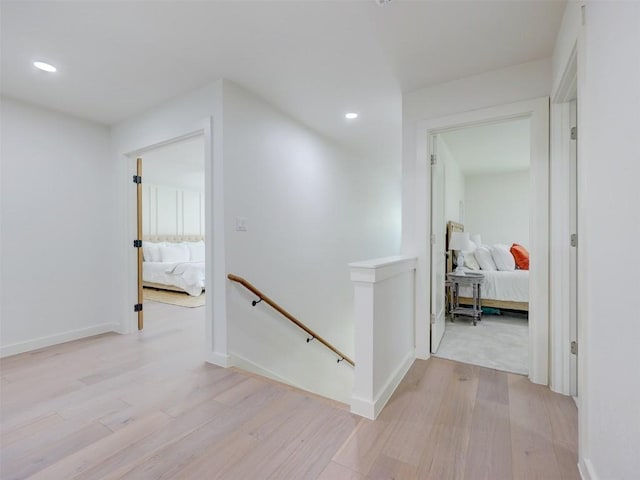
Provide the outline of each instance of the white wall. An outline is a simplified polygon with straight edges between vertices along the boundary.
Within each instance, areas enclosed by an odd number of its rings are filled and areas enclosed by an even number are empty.
[[[203,236],[205,227],[205,204],[204,191],[190,190],[163,185],[151,185],[143,181],[143,192],[142,213],[143,235],[173,235],[177,236],[188,235],[194,235]]]
[[[492,245],[498,243],[510,245],[514,242],[529,248],[529,170],[520,172],[512,172],[475,175],[469,175],[465,177],[465,230],[473,234],[480,233],[484,244]]]
[[[638,132],[640,105],[640,53],[640,4],[631,2],[587,2],[584,32],[562,32],[559,38],[567,44],[572,43],[571,33],[579,35],[578,54],[578,79],[579,245],[578,251],[580,315],[579,348],[579,389],[580,467],[585,479],[636,479],[640,468],[640,393],[638,345],[640,341],[640,323],[634,299],[638,296],[638,283],[635,268],[640,259],[637,241],[640,236],[638,209],[640,198],[637,180],[640,175]],[[579,11],[575,11],[576,19],[563,23],[569,26],[579,24]],[[569,50],[558,44],[557,52]]]
[[[445,184],[444,188],[445,204],[445,222],[452,221],[460,223],[464,223],[464,218],[460,218],[460,201],[463,205],[463,215],[465,215],[465,177],[459,165],[450,150],[446,142],[439,135],[438,140],[438,160],[444,162],[444,180]]]
[[[225,279],[226,272],[243,276],[346,352],[353,353],[353,333],[352,292],[347,264],[352,261],[398,253],[400,241],[400,170],[396,164],[380,165],[358,157],[315,133],[231,82],[220,81],[115,126],[112,131],[113,160],[122,172],[120,212],[129,212],[129,224],[121,228],[122,241],[119,277],[124,285],[121,306],[128,319],[122,330],[130,332],[136,322],[131,306],[135,301],[135,250],[128,247],[135,223],[134,197],[130,176],[133,171],[133,160],[125,155],[201,129],[205,117],[213,117],[213,152],[205,163],[206,205],[212,205],[207,214],[207,257],[216,272],[207,270],[207,289],[213,292],[213,302],[207,302],[207,327],[212,338],[210,361],[225,365],[231,364],[230,353],[244,366],[258,364],[267,373],[308,388],[307,380],[314,375],[327,388],[342,391],[350,383],[351,367],[336,363],[334,356],[315,344],[308,345],[303,334],[263,303],[252,309],[248,292]],[[248,231],[235,231],[236,217],[246,218]],[[318,365],[320,369],[310,370],[310,365]]]
[[[426,229],[426,222],[418,217],[418,211],[430,211],[429,200],[420,198],[419,192],[428,188],[423,184],[429,177],[427,170],[427,158],[417,159],[417,146],[425,140],[426,132],[418,131],[418,127],[421,122],[437,119],[445,116],[519,101],[547,96],[550,90],[551,74],[551,60],[540,60],[458,80],[422,89],[403,95],[402,216],[402,252],[408,256],[418,256],[418,266],[416,272],[416,292],[429,292],[429,260],[423,247],[429,233]],[[416,322],[417,357],[428,358],[428,325],[423,322]],[[417,312],[427,311],[427,296],[417,295]]]
[[[227,271],[244,277],[348,355],[353,355],[353,294],[347,264],[352,261],[391,255],[399,251],[400,187],[400,170],[393,162],[378,166],[327,140],[236,85],[225,81],[224,97],[225,236]],[[348,401],[352,374],[351,366],[336,363],[336,357],[317,344],[305,342],[305,335],[265,304],[251,307],[252,296],[241,287],[234,284],[229,286],[227,295],[231,353],[251,361],[304,388]],[[248,231],[235,231],[236,217],[246,218]]]
[[[581,27],[581,9],[584,2],[570,1],[567,4],[563,17],[560,30],[559,30],[552,58],[552,92],[555,94],[558,90],[565,72],[565,68],[575,49]]]
[[[118,212],[112,207],[117,201],[117,170],[109,160],[109,131],[105,127],[2,97],[1,151],[2,165],[1,193],[2,199],[1,338],[2,356],[112,330],[117,327],[117,267],[114,263],[120,240],[117,236]]]
[[[175,187],[186,190],[204,192],[205,187],[204,140],[204,135],[197,136],[179,141],[170,143],[143,153],[143,183]]]
[[[203,135],[196,136],[164,145],[141,154],[142,162],[143,192],[143,235],[204,235],[205,205],[204,201],[205,181],[205,148]]]

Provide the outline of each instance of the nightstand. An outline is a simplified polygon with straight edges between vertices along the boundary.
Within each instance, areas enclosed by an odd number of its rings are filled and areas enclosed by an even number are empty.
[[[472,318],[474,327],[481,318],[482,313],[481,306],[481,286],[484,281],[484,274],[467,272],[463,276],[453,272],[447,274],[447,280],[450,284],[451,296],[451,303],[449,312],[452,316],[452,321],[458,315],[468,316]],[[462,307],[459,303],[459,290],[460,286],[472,288],[472,292],[473,303],[471,307]]]

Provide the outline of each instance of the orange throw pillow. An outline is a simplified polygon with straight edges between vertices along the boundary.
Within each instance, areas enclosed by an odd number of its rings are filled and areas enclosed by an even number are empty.
[[[511,253],[514,257],[517,268],[523,270],[529,270],[529,253],[526,248],[518,244],[513,244],[510,250]]]

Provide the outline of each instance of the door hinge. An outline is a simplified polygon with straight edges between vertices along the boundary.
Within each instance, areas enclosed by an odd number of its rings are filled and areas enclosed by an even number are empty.
[[[435,324],[436,322],[436,314],[432,313],[430,316],[430,318],[431,324]]]
[[[134,305],[134,312],[138,312],[143,311],[143,304],[142,304],[139,303]]]
[[[435,165],[437,165],[437,156],[435,154],[431,154],[430,157],[430,162],[432,166]]]
[[[430,243],[431,245],[435,245],[436,243],[436,236],[435,234],[431,234],[430,239]]]
[[[571,140],[576,140],[577,138],[577,128],[576,126],[572,126],[570,132],[570,136]]]
[[[133,183],[140,184],[142,183],[142,177],[138,175],[134,175],[133,178]]]
[[[576,355],[578,354],[578,345],[577,341],[572,341],[570,345],[570,348],[571,354]]]
[[[137,240],[133,240],[133,244],[134,248],[141,248],[142,246],[142,240],[136,239]]]
[[[575,247],[579,246],[578,245],[578,237],[576,233],[570,235],[570,246]]]

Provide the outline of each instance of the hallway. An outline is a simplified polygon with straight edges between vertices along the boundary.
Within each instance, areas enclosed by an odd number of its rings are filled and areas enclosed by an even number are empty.
[[[189,309],[148,302],[146,331],[130,335],[106,334],[3,359],[1,363],[2,397],[1,478],[86,479],[111,478],[159,479],[216,478],[238,479],[445,478],[492,479],[526,478],[565,479],[577,478],[577,412],[572,400],[530,383],[525,377],[439,359],[417,360],[377,421],[373,422],[350,414],[347,407],[264,379],[202,363],[204,307]]]

